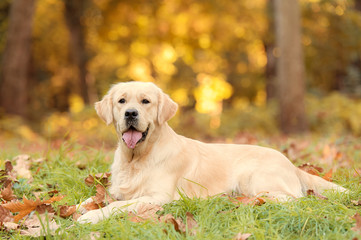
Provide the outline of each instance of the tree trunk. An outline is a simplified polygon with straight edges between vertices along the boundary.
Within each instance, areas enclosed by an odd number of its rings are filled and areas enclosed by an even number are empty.
[[[274,33],[275,29],[274,12],[274,0],[268,0],[267,3],[268,26],[268,32],[263,41],[266,54],[267,58],[267,62],[265,70],[266,88],[267,97],[267,101],[271,100],[276,98],[276,88],[275,84],[276,74],[276,59],[274,53],[275,55],[275,40]]]
[[[32,25],[33,16],[34,12],[35,0],[13,0],[11,6],[9,18],[9,24],[7,34],[7,40],[2,63],[2,80],[0,90],[0,106],[6,113],[11,114],[18,115],[25,117],[27,113],[28,97],[29,88],[28,84],[30,75],[31,45]]]
[[[361,11],[361,0],[355,0],[355,8],[356,10]]]
[[[275,0],[276,30],[276,43],[279,56],[277,60],[277,92],[280,108],[280,113],[279,120],[281,129],[285,134],[305,132],[307,128],[304,104],[305,87],[304,74],[304,66],[301,39],[300,10],[297,0]]]
[[[86,104],[89,104],[90,102],[89,85],[87,81],[88,76],[87,67],[87,58],[85,46],[84,33],[82,24],[81,19],[85,1],[83,0],[65,0],[65,13],[66,21],[70,36],[70,54],[72,58],[73,62],[76,66],[78,70],[78,79],[80,94]]]

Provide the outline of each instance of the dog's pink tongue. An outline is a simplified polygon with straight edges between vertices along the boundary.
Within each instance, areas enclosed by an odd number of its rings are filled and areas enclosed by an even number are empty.
[[[132,129],[131,129],[124,133],[123,133],[122,137],[126,144],[127,144],[128,148],[132,148],[131,149],[135,148],[135,147],[137,143],[142,137],[142,133]]]

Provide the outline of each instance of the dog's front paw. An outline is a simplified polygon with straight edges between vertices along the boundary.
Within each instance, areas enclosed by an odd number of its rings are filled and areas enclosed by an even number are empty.
[[[99,210],[92,210],[79,217],[77,221],[82,224],[88,223],[95,224],[102,220],[103,218],[103,213]]]
[[[77,211],[82,214],[84,214],[88,212],[87,208],[86,210],[86,205],[93,202],[94,200],[92,198],[88,198],[88,199],[81,203],[77,205],[76,206]]]

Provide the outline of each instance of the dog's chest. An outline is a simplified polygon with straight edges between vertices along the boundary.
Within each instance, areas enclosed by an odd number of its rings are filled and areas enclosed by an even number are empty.
[[[123,166],[115,164],[113,164],[111,171],[112,171],[111,186],[109,190],[111,194],[120,200],[127,200],[137,198],[141,196],[145,195],[148,188],[147,185],[150,181],[149,182],[150,174],[152,170],[148,168],[135,168],[131,166],[127,165]]]

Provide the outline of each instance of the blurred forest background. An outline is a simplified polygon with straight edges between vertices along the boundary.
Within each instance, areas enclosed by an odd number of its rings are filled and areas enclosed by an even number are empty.
[[[0,137],[3,141],[15,137],[31,141],[41,138],[49,140],[75,139],[89,144],[108,140],[114,144],[115,136],[96,115],[92,105],[106,93],[112,83],[133,80],[154,82],[173,98],[181,106],[178,114],[170,123],[178,133],[201,139],[225,137],[231,139],[247,132],[268,135],[301,133],[361,135],[361,0],[254,0],[250,1],[152,0],[1,0],[0,5]]]

